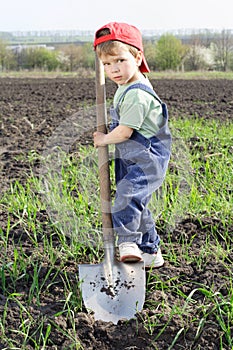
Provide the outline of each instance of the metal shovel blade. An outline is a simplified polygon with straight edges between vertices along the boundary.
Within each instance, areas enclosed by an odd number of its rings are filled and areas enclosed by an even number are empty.
[[[113,262],[110,269],[109,263],[104,260],[103,263],[90,265],[86,264],[79,265],[79,275],[82,285],[82,296],[86,307],[89,311],[93,311],[95,320],[101,320],[107,322],[112,322],[116,325],[119,320],[124,319],[128,320],[134,317],[137,312],[142,310],[145,299],[145,275],[144,264],[140,262],[136,263],[123,263],[116,261]]]

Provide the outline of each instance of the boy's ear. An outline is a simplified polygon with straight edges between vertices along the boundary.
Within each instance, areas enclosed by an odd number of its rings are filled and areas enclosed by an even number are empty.
[[[135,56],[136,63],[138,66],[139,68],[141,66],[142,60],[142,52],[140,51],[138,51],[136,58]]]

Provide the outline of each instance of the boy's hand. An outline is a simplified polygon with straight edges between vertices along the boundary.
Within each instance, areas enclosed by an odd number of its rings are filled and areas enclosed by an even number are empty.
[[[105,146],[111,144],[117,144],[125,141],[129,139],[133,133],[133,129],[127,126],[122,125],[118,125],[117,127],[110,132],[106,134],[97,131],[93,133],[94,141],[94,145],[96,148],[101,146]]]
[[[105,134],[101,132],[96,131],[96,132],[93,133],[94,141],[94,147],[97,148],[101,146],[105,146],[106,144],[104,142]]]

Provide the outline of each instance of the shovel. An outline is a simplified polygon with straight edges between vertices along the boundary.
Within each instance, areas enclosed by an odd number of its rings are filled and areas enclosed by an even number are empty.
[[[94,313],[95,320],[99,320],[116,323],[123,318],[128,320],[134,317],[137,312],[142,310],[145,299],[145,271],[143,262],[131,263],[120,263],[115,257],[115,245],[114,234],[112,226],[111,209],[110,182],[108,146],[98,147],[98,163],[99,169],[100,191],[102,219],[103,242],[104,248],[104,262],[97,264],[85,264],[79,265],[79,278],[81,282],[82,297],[87,310]],[[96,102],[97,130],[104,133],[107,133],[106,121],[107,123],[105,99],[105,84],[104,69],[102,64],[96,54]]]

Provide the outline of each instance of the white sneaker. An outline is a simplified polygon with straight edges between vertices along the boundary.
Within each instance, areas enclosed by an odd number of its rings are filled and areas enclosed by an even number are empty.
[[[135,262],[142,261],[142,253],[136,243],[132,242],[124,242],[120,244],[119,245],[120,261],[123,262]]]
[[[162,267],[164,264],[164,260],[161,251],[160,247],[157,252],[158,253],[151,254],[145,253],[141,251],[142,258],[144,262],[146,270],[147,269],[152,269]]]

